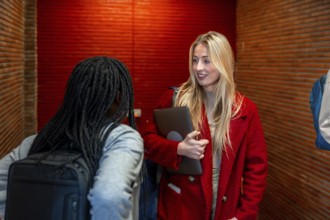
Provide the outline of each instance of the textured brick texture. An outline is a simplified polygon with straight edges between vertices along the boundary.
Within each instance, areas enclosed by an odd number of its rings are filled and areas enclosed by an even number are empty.
[[[36,133],[37,129],[37,84],[37,63],[36,42],[37,44],[36,35],[37,28],[36,25],[36,0],[26,0],[25,3],[25,37],[24,53],[25,57],[24,76],[24,106],[25,104],[24,111],[25,111],[24,118],[25,125],[24,135],[27,136]]]
[[[315,133],[313,129],[312,117],[309,105],[309,93],[315,80],[327,72],[330,67],[330,0],[307,0],[303,1],[289,0],[284,1],[280,0],[237,0],[237,76],[238,88],[255,102],[258,106],[265,132],[268,147],[269,165],[268,187],[261,205],[260,219],[329,219],[330,215],[329,203],[330,199],[330,152],[317,150],[314,144]]]
[[[35,103],[35,98],[34,83],[23,84],[31,78],[31,73],[35,72],[35,68],[28,64],[25,64],[26,54],[25,52],[26,48],[31,46],[29,42],[25,42],[29,37],[35,39],[35,35],[31,33],[27,36],[25,36],[26,31],[29,31],[30,25],[35,26],[32,24],[36,21],[31,21],[25,7],[27,5],[33,4],[33,1],[25,1],[15,0],[11,1],[0,1],[0,87],[0,139],[1,141],[0,154],[4,154],[19,143],[26,134],[33,131],[36,123],[35,118],[30,116],[35,115],[35,106],[25,109],[26,101]],[[29,50],[33,55],[28,57],[35,56],[35,50],[31,47]],[[30,127],[25,127],[26,119],[32,120],[26,124]],[[27,27],[25,22],[29,22]]]

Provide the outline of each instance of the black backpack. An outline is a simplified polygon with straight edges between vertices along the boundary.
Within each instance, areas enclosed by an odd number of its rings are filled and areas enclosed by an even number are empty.
[[[58,150],[51,153],[44,152],[30,155],[26,158],[12,163],[9,169],[8,178],[6,206],[5,220],[24,220],[28,219],[39,220],[87,220],[91,218],[89,213],[90,207],[87,197],[91,184],[91,176],[85,160],[80,153],[66,150]]]

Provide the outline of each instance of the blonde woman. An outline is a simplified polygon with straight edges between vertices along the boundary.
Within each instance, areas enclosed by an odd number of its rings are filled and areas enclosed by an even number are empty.
[[[188,80],[179,87],[175,97],[174,106],[188,106],[190,111],[195,131],[191,132],[180,142],[168,140],[159,135],[152,119],[142,130],[142,135],[145,142],[145,157],[167,168],[177,169],[183,156],[200,160],[204,172],[200,175],[169,174],[164,168],[161,176],[158,200],[157,220],[181,219],[200,220],[257,219],[258,213],[258,205],[262,198],[266,186],[267,166],[267,156],[264,136],[256,105],[250,100],[236,90],[234,79],[234,69],[235,63],[233,53],[229,43],[225,36],[219,33],[211,31],[197,37],[191,46],[189,60],[190,76]],[[157,108],[165,108],[173,106],[173,90],[167,90],[158,103]]]

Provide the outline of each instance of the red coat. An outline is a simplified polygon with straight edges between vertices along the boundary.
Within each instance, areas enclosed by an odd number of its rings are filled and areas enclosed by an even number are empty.
[[[255,103],[244,97],[240,116],[232,120],[230,125],[232,150],[222,154],[215,220],[226,220],[235,217],[239,220],[253,220],[257,219],[258,213],[258,204],[261,200],[266,186],[267,166],[267,159],[266,146],[261,124]],[[201,176],[193,176],[176,174],[169,174],[165,171],[162,175],[160,183],[160,188],[158,204],[158,219],[165,220],[185,219],[194,220],[210,220],[212,204],[212,149],[211,136],[206,117],[203,122],[205,129],[201,131],[202,138],[210,140],[210,142],[206,147],[205,156],[201,161],[203,172]],[[152,119],[141,131],[145,144],[145,157],[151,159],[157,163],[169,168],[177,168],[181,158],[177,153],[178,142],[168,140],[158,135],[156,127]],[[170,107],[172,103],[173,90],[168,90],[164,94],[156,108],[163,108]],[[180,195],[168,186],[169,182],[181,188]]]

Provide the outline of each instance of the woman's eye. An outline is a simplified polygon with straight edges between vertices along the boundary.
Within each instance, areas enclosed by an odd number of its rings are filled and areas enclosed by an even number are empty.
[[[198,63],[198,59],[192,59],[192,61],[194,64]]]
[[[210,60],[204,60],[205,65],[206,64],[209,64],[210,62]]]

